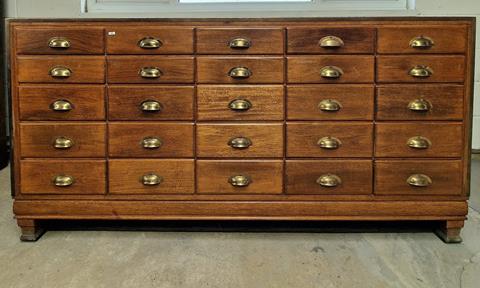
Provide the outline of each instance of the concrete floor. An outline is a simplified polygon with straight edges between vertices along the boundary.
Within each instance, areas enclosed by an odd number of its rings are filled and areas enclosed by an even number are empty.
[[[223,288],[238,287],[286,287],[290,288],[329,287],[370,288],[383,287],[479,287],[480,277],[480,213],[480,156],[473,162],[471,207],[466,225],[462,232],[464,243],[457,245],[446,245],[431,232],[403,233],[267,233],[183,232],[91,231],[49,231],[37,243],[23,243],[18,240],[19,232],[12,215],[8,168],[0,171],[0,288],[43,287],[53,288],[152,287],[219,287]]]

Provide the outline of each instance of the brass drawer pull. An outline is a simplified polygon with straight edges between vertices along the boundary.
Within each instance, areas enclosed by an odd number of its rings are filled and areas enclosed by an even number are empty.
[[[320,148],[332,150],[337,149],[341,146],[342,143],[341,142],[338,138],[327,136],[328,137],[324,137],[318,140],[317,144]]]
[[[245,79],[250,77],[251,75],[252,77],[252,73],[248,68],[244,67],[234,67],[236,68],[232,68],[228,73],[229,76],[236,79]]]
[[[229,41],[229,42],[228,46],[233,49],[249,49],[247,48],[251,47],[251,41],[245,38],[244,38],[238,37],[240,38],[235,38]]]
[[[53,68],[49,71],[49,75],[54,78],[68,78],[71,76],[72,72],[69,68],[60,66],[58,66]]]
[[[320,71],[320,73],[321,77],[329,79],[336,79],[340,78],[343,74],[343,70],[341,68],[334,66],[324,66]]]
[[[61,112],[67,112],[72,110],[73,109],[73,105],[67,100],[56,100],[58,101],[54,101],[50,106],[50,109],[54,111]]]
[[[344,46],[344,42],[341,38],[334,36],[325,36],[319,40],[319,45],[323,48],[339,48],[343,46]]]
[[[70,138],[62,136],[58,137],[54,140],[53,147],[56,149],[68,149],[74,146],[74,141]]]
[[[423,36],[419,36],[412,39],[409,44],[412,48],[421,49],[426,49],[430,48],[434,45],[434,41],[431,38]]]
[[[160,148],[163,144],[162,140],[160,138],[154,137],[145,137],[142,141],[141,143],[143,148],[148,149],[156,149]]]
[[[342,107],[342,106],[338,101],[330,99],[324,99],[326,100],[322,100],[318,105],[318,107],[321,111],[330,112],[334,112],[339,111]]]
[[[414,174],[410,176],[409,176],[407,180],[405,181],[410,185],[416,187],[425,187],[429,186],[433,183],[431,178],[429,176],[422,174]]]
[[[426,112],[430,110],[432,106],[430,102],[424,99],[415,99],[408,104],[408,109],[412,110],[410,111],[421,112]]]
[[[237,99],[232,101],[228,104],[229,109],[233,110],[234,111],[245,111],[249,110],[252,106],[251,102],[247,100],[241,99]]]
[[[158,68],[154,67],[144,67],[139,71],[139,75],[143,78],[149,78],[153,79],[155,78],[159,78],[163,75],[162,71]]]
[[[145,112],[158,112],[162,110],[163,110],[163,106],[160,102],[153,100],[145,100],[147,101],[143,101],[140,106],[141,106],[141,110]]]
[[[70,48],[71,44],[69,40],[65,38],[61,37],[54,37],[50,39],[49,40],[48,45],[50,48],[57,49],[66,49]]]
[[[428,149],[431,145],[432,144],[430,140],[427,138],[420,136],[416,136],[408,139],[407,144],[410,148],[417,149]]]
[[[141,180],[144,186],[155,186],[161,184],[163,181],[163,177],[155,174],[154,173],[151,173],[143,175]]]
[[[316,179],[316,183],[323,187],[334,187],[339,186],[342,182],[341,178],[339,176],[332,174],[325,174]]]
[[[245,175],[234,175],[236,176],[231,176],[228,181],[232,186],[237,187],[247,187],[252,181],[250,177]]]
[[[252,142],[249,138],[243,137],[236,137],[229,140],[228,145],[236,149],[245,149],[249,148],[252,144]]]
[[[56,175],[53,180],[53,184],[58,187],[66,187],[70,186],[74,184],[75,180],[72,176],[64,175]]]
[[[411,76],[417,78],[427,78],[433,75],[433,71],[430,67],[422,65],[418,65],[410,69],[409,74]]]
[[[163,44],[161,41],[155,38],[151,37],[145,37],[138,42],[138,46],[143,49],[155,49],[160,48]]]

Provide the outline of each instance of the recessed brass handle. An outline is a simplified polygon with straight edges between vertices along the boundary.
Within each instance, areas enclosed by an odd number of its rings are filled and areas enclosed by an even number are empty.
[[[228,46],[233,49],[247,49],[251,46],[251,42],[250,40],[245,38],[239,37],[240,38],[235,38],[229,41],[229,42]]]
[[[428,100],[422,99],[416,99],[410,102],[409,101],[408,108],[409,110],[417,112],[426,112],[430,110],[432,106],[430,102]]]
[[[229,140],[228,145],[236,149],[245,149],[249,148],[252,144],[252,142],[249,138],[243,137],[236,137]]]
[[[163,74],[161,70],[159,68],[155,67],[144,67],[139,71],[139,75],[143,78],[152,78],[152,79],[156,78],[160,78]]]
[[[69,68],[61,66],[56,66],[58,67],[54,67],[49,71],[49,75],[54,78],[67,78],[71,76],[72,72]]]
[[[237,187],[245,187],[249,185],[252,181],[250,177],[245,175],[233,175],[235,176],[231,176],[228,181],[232,186]]]
[[[61,37],[54,37],[49,39],[48,44],[49,47],[55,49],[66,49],[70,48],[71,44],[69,40],[65,38]]]
[[[252,106],[251,102],[247,100],[243,99],[236,99],[232,101],[228,104],[228,106],[229,108],[234,111],[238,111],[240,112],[249,110]]]
[[[163,105],[159,102],[154,100],[145,100],[147,101],[143,101],[140,106],[141,106],[141,110],[145,112],[158,112],[162,110],[163,109]]]
[[[323,187],[334,187],[339,186],[342,182],[341,178],[338,176],[334,174],[325,174],[316,179],[316,183]]]
[[[141,143],[143,148],[148,149],[156,149],[160,148],[163,144],[162,140],[160,138],[154,137],[145,137],[142,141]]]
[[[336,36],[325,36],[319,40],[319,45],[323,48],[339,48],[343,46],[344,46],[344,41],[340,38]]]
[[[432,144],[430,140],[428,138],[421,136],[416,136],[408,139],[407,144],[408,147],[415,149],[428,149],[431,145]]]
[[[73,107],[72,103],[67,100],[56,100],[58,101],[54,101],[50,106],[50,109],[54,111],[61,112],[67,112],[72,110],[73,108]]]
[[[74,146],[74,142],[71,138],[62,136],[58,137],[54,140],[53,147],[56,149],[68,149]]]
[[[433,183],[431,178],[428,176],[424,174],[414,174],[410,176],[409,176],[406,181],[409,185],[416,187],[425,187],[429,186]]]
[[[163,44],[160,40],[152,37],[145,37],[138,42],[138,46],[143,49],[155,49],[160,48]]]
[[[339,78],[343,75],[343,71],[341,68],[334,66],[324,66],[320,71],[320,73],[321,77],[329,79],[335,79]]]
[[[72,176],[66,175],[58,175],[53,178],[53,184],[58,187],[66,187],[70,186],[74,184],[75,180]]]
[[[410,69],[409,74],[411,76],[417,78],[427,78],[433,75],[433,71],[430,67],[422,65],[418,65]]]
[[[141,181],[145,186],[153,186],[161,184],[163,181],[163,177],[155,174],[154,173],[150,173],[142,176]]]
[[[330,112],[334,112],[339,111],[342,107],[342,106],[338,101],[330,99],[324,99],[326,100],[322,100],[318,105],[318,107],[321,111]]]
[[[245,79],[250,77],[251,75],[252,77],[252,73],[248,68],[244,67],[234,67],[236,68],[232,68],[228,73],[229,76],[236,79]]]
[[[412,48],[421,49],[426,49],[430,48],[434,45],[434,41],[430,38],[425,36],[420,36],[412,39],[409,44]]]
[[[317,141],[317,145],[321,148],[323,149],[327,149],[331,150],[338,149],[341,145],[342,144],[340,140],[337,138],[328,136],[322,138]]]

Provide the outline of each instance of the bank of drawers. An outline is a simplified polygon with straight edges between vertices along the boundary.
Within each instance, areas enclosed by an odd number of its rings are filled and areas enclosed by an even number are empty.
[[[462,189],[463,134],[466,28],[452,25],[424,27],[420,24],[397,27],[255,27],[244,28],[143,26],[139,27],[33,28],[16,28],[18,103],[21,194],[234,194],[401,195],[461,195]],[[444,31],[450,31],[454,41],[446,37]]]

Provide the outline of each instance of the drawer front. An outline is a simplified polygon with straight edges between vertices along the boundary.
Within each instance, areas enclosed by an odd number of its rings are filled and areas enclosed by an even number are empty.
[[[197,124],[197,155],[200,157],[233,157],[237,158],[248,157],[283,157],[283,124],[258,124]]]
[[[376,146],[375,156],[380,157],[461,157],[463,149],[463,125],[460,123],[376,123]]]
[[[127,160],[109,160],[109,194],[190,194],[194,193],[194,160],[159,160],[143,159],[139,160],[133,159]]]
[[[202,54],[283,54],[283,49],[284,45],[283,38],[283,31],[279,28],[199,28],[197,31],[197,39],[196,43],[197,47],[197,53]]]
[[[377,119],[382,120],[459,120],[463,119],[464,93],[464,87],[460,85],[397,85],[393,86],[382,86],[377,88]]]
[[[372,194],[372,179],[373,173],[371,160],[299,160],[287,160],[286,167],[286,194],[320,194],[324,195],[361,194]]]
[[[20,120],[101,120],[105,119],[105,86],[100,86],[72,85],[59,87],[54,85],[23,85],[18,88]]]
[[[20,166],[20,189],[22,194],[105,194],[106,190],[106,161],[102,160],[22,160]]]
[[[280,194],[283,190],[283,161],[279,160],[274,160],[252,161],[248,160],[236,161],[223,161],[201,160],[197,162],[197,189],[198,193],[207,194]]]
[[[288,53],[300,53],[323,54],[361,53],[369,54],[374,52],[374,36],[375,30],[371,28],[347,28],[343,27],[321,28],[293,28],[287,28],[288,43],[287,48]]]
[[[150,86],[146,87],[126,86],[117,86],[116,85],[108,87],[109,117],[110,120],[193,120],[194,88],[191,86]]]
[[[194,83],[194,62],[193,57],[187,56],[108,56],[108,82],[114,83]]]
[[[467,45],[467,31],[465,26],[429,26],[421,25],[423,26],[401,27],[384,27],[378,29],[378,44],[377,51],[380,53],[413,53],[417,54],[424,53],[465,53]]]
[[[105,83],[105,60],[103,56],[22,56],[17,58],[17,78],[19,82],[42,83]]]
[[[141,26],[143,27],[129,28],[125,28],[111,27],[107,28],[108,33],[107,40],[107,53],[112,54],[188,54],[193,53],[193,28],[189,27],[183,28],[168,27],[170,28],[163,27]],[[109,32],[114,30],[114,34]]]
[[[453,160],[445,161],[434,160],[430,161],[417,161],[413,160],[407,161],[393,161],[385,160],[385,161],[375,161],[375,194],[382,195],[460,195],[462,192],[462,162]]]
[[[313,85],[308,86],[289,86],[287,89],[287,118],[290,120],[369,120],[373,119],[374,103],[374,88],[370,85]]]
[[[197,57],[197,75],[199,83],[232,83],[236,84],[245,83],[283,83],[284,75],[284,65],[283,58],[279,57]]]
[[[90,27],[86,28],[38,28],[31,27],[27,28],[22,27],[15,29],[16,39],[16,50],[18,54],[53,54],[57,55],[66,54],[104,54],[104,32],[103,28]]]
[[[373,148],[373,124],[369,123],[347,123],[318,122],[314,123],[287,123],[287,157],[371,157]]]
[[[433,56],[413,55],[411,56],[381,56],[377,57],[377,82],[415,82],[419,83],[426,82],[464,82],[465,60],[464,56]]]
[[[90,124],[71,124],[57,123],[53,124],[37,123],[22,123],[20,126],[20,149],[22,157],[101,157],[105,157],[105,143],[106,125],[102,123]]]
[[[121,157],[123,158],[132,157],[193,157],[193,138],[194,132],[192,123],[109,123],[109,155],[112,157]]]
[[[199,85],[197,88],[197,101],[198,120],[283,120],[284,110],[284,87],[279,85],[275,86],[237,86],[231,85],[227,86]]]
[[[288,57],[288,82],[291,83],[373,83],[374,79],[374,56],[353,56],[335,55],[333,56],[292,56]]]

